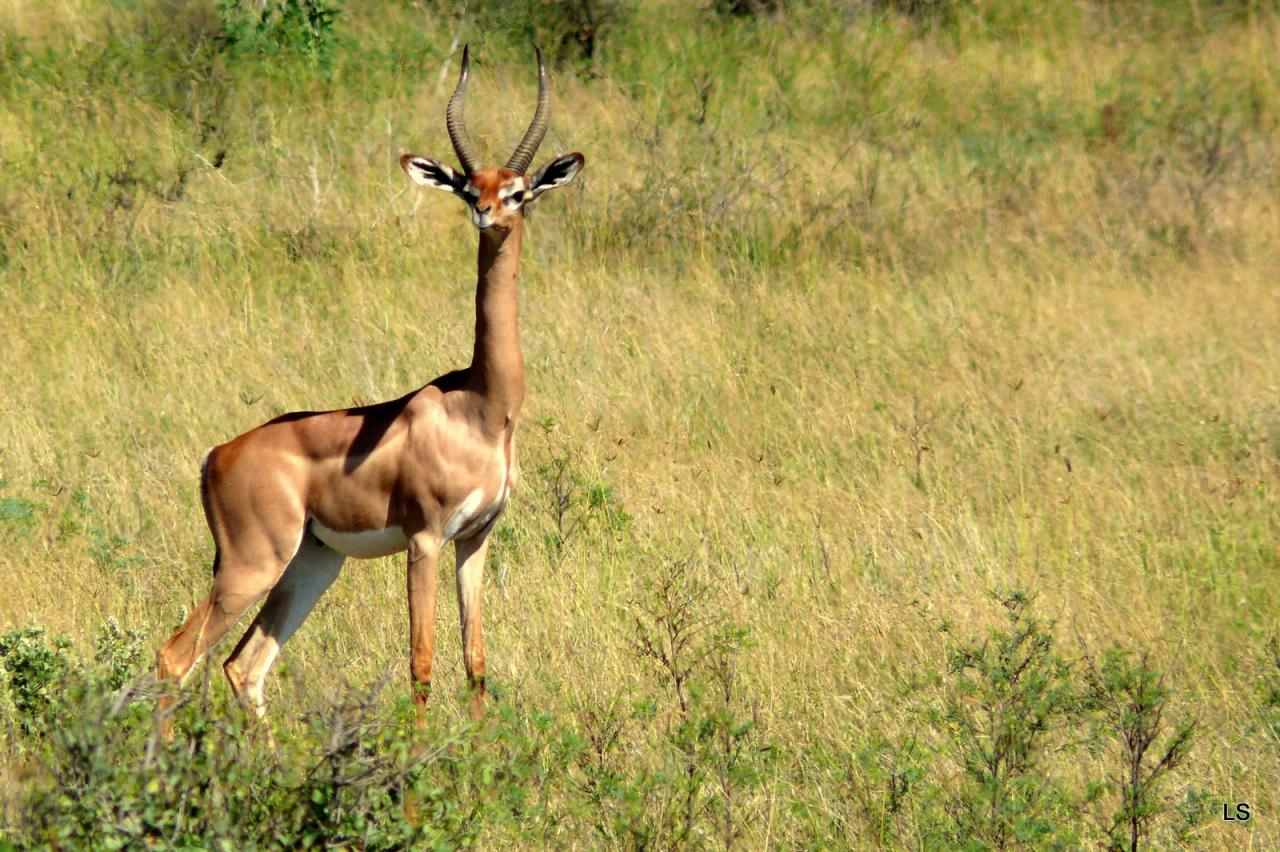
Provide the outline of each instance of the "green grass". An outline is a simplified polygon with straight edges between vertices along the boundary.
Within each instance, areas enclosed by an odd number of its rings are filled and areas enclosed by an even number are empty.
[[[1280,490],[1278,139],[1280,20],[1267,2],[1060,3],[1047,15],[1024,3],[943,3],[912,18],[871,4],[795,3],[776,16],[734,20],[683,4],[645,0],[602,35],[594,59],[567,59],[554,76],[552,126],[538,159],[577,149],[588,158],[583,178],[533,213],[520,284],[529,398],[521,431],[522,483],[497,533],[486,576],[487,644],[498,738],[517,755],[545,755],[561,735],[589,745],[544,763],[545,808],[487,810],[473,827],[480,843],[798,846],[930,845],[956,839],[945,803],[965,794],[954,738],[930,713],[959,700],[948,654],[1004,622],[991,594],[1027,590],[1078,681],[1084,657],[1118,645],[1165,674],[1173,715],[1201,720],[1188,762],[1164,779],[1151,840],[1211,848],[1278,844],[1276,721]],[[464,363],[471,346],[475,234],[453,200],[413,190],[395,165],[401,152],[449,156],[442,114],[456,68],[453,39],[470,41],[477,62],[467,122],[481,150],[503,157],[529,119],[534,85],[524,23],[459,18],[448,4],[346,2],[322,51],[230,41],[212,4],[0,3],[0,389],[0,629],[37,623],[87,653],[107,618],[137,632],[148,657],[207,589],[212,551],[197,498],[198,462],[207,449],[279,413],[392,398]],[[378,707],[408,683],[403,564],[394,559],[350,564],[288,649],[267,690],[286,780],[323,748],[310,723],[337,697],[391,678]],[[686,819],[675,803],[697,764],[699,801],[715,802],[729,751],[689,732],[664,671],[641,648],[657,587],[674,569],[698,590],[697,614],[724,642],[712,656],[737,672],[728,703],[715,704],[717,669],[698,671],[700,719],[753,719],[727,834],[717,804]],[[1113,751],[1049,738],[1039,769],[1077,800],[1033,805],[1078,843],[1102,842],[1083,791],[1115,774]],[[44,779],[29,736],[0,728],[11,813]],[[466,704],[446,686],[433,697],[432,736],[457,738]],[[615,744],[596,756],[628,792],[599,805],[589,743],[613,724]],[[458,642],[450,629],[438,641],[437,684],[463,684]],[[1221,802],[1250,801],[1258,817],[1247,826],[1220,822]],[[217,676],[204,709],[235,722]],[[104,748],[141,748],[142,731]],[[446,592],[439,624],[456,623]]]

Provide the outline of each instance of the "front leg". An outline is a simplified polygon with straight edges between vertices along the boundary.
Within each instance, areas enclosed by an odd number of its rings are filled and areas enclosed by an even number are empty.
[[[408,551],[407,584],[408,590],[412,687],[420,727],[424,721],[422,715],[430,690],[433,656],[438,557],[441,546],[439,538],[421,532],[410,540]]]
[[[472,718],[479,719],[483,714],[485,687],[485,659],[482,620],[482,598],[483,571],[487,550],[490,525],[473,538],[455,543],[457,588],[462,637],[463,658],[472,693]]]

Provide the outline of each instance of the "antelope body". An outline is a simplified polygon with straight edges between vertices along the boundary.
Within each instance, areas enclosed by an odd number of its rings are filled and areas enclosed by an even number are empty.
[[[264,714],[263,682],[281,649],[336,578],[346,557],[371,558],[407,550],[411,677],[419,707],[425,702],[431,682],[438,556],[447,541],[455,544],[463,656],[477,716],[483,708],[485,667],[481,603],[482,576],[489,535],[518,480],[515,432],[526,390],[517,316],[517,281],[526,203],[572,180],[585,164],[581,153],[558,156],[530,178],[525,174],[547,128],[547,76],[538,50],[539,95],[534,120],[504,168],[482,168],[462,119],[469,71],[469,51],[464,49],[460,79],[446,110],[447,126],[461,172],[430,158],[405,154],[400,165],[415,183],[448,191],[466,202],[479,235],[475,344],[471,363],[395,400],[337,411],[288,413],[211,450],[204,462],[201,481],[202,502],[216,549],[212,589],[158,653],[158,677],[181,680],[252,604],[266,596],[266,602],[223,667],[234,693],[257,717]],[[176,700],[170,695],[161,701],[162,711]],[[168,714],[161,713],[161,725],[169,731]]]

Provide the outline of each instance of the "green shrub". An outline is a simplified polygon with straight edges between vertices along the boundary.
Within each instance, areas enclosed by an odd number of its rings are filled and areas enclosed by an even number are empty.
[[[0,687],[13,714],[12,722],[19,734],[32,737],[46,731],[54,717],[72,663],[68,653],[70,642],[62,638],[50,640],[43,629],[33,625],[23,628],[10,630],[0,637]]]
[[[1115,803],[1110,814],[1100,814],[1099,819],[1109,848],[1136,851],[1156,817],[1165,809],[1159,794],[1167,776],[1180,767],[1188,757],[1197,723],[1191,719],[1170,720],[1169,708],[1171,691],[1160,672],[1152,668],[1145,653],[1135,663],[1129,653],[1113,649],[1103,655],[1101,663],[1089,658],[1086,673],[1090,700],[1095,711],[1095,735],[1114,749],[1117,769],[1102,789],[1112,792]]]
[[[957,848],[1063,848],[1096,841],[1110,848],[1135,849],[1150,839],[1156,822],[1167,810],[1161,793],[1167,781],[1184,763],[1191,747],[1194,722],[1171,720],[1170,688],[1144,655],[1136,664],[1123,650],[1107,651],[1100,663],[1087,656],[1076,665],[1057,652],[1052,623],[1034,616],[1031,597],[1018,591],[997,597],[1005,613],[1005,625],[980,638],[953,642],[945,672],[908,685],[905,693],[915,723],[895,739],[874,733],[850,762],[857,807],[873,836],[888,844]],[[1183,830],[1202,821],[1202,794],[1194,792],[1183,809]],[[1104,778],[1078,771],[1086,753],[1102,760]]]
[[[436,2],[439,8],[460,10],[484,34],[499,34],[523,48],[531,42],[541,45],[551,61],[558,65],[580,65],[593,72],[597,71],[607,42],[633,18],[637,8],[637,0],[514,0],[508,3],[466,2],[455,4]]]
[[[0,501],[0,528],[6,528],[16,530],[19,535],[24,535],[34,523],[38,512],[42,507],[38,504],[22,498],[10,497],[2,497]]]
[[[413,724],[413,707],[406,701],[388,708],[376,689],[339,700],[309,717],[305,730],[274,751],[228,702],[188,701],[177,713],[178,736],[171,745],[156,741],[150,712],[156,691],[139,682],[114,691],[103,678],[88,678],[66,695],[64,724],[47,729],[41,741],[39,772],[28,784],[10,839],[22,845],[50,845],[79,848],[214,845],[226,848],[312,848],[322,846],[373,848],[456,848],[473,844],[480,832],[534,822],[546,804],[536,796],[539,781],[561,774],[574,740],[553,727],[548,717],[523,718],[503,707],[481,727],[450,725],[431,715],[422,731]]]
[[[942,833],[950,844],[976,840],[998,849],[1012,844],[1055,845],[1074,842],[1072,799],[1049,754],[1069,738],[1067,725],[1080,715],[1080,699],[1068,663],[1055,652],[1051,623],[1046,624],[1031,614],[1029,597],[1017,591],[999,599],[1006,613],[1006,629],[994,630],[980,641],[959,644],[952,649],[948,667],[949,689],[935,723],[947,734],[947,754],[960,765],[960,782],[950,793],[947,809],[950,818]]]
[[[342,6],[338,0],[267,0],[261,3],[250,0],[221,0],[218,7],[222,22],[221,38],[232,52],[265,55],[290,53],[304,58],[317,65],[326,66],[332,59],[337,47],[336,23]]]
[[[629,826],[631,836],[663,838],[682,847],[703,836],[717,836],[726,848],[733,846],[743,830],[743,816],[737,807],[744,793],[762,782],[771,760],[773,746],[763,737],[754,713],[744,713],[739,661],[748,633],[715,606],[711,586],[698,575],[692,562],[683,560],[662,562],[642,583],[633,603],[636,654],[654,673],[664,697],[641,709],[659,715],[659,701],[668,706],[656,728],[665,760],[646,785],[662,789],[661,804],[645,815],[645,827]]]

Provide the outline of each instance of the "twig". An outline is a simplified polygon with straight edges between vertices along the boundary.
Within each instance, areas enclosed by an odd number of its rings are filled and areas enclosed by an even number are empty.
[[[460,30],[453,37],[445,59],[442,63],[435,88],[437,96],[439,94],[447,78],[452,56],[458,47],[460,39]]]

